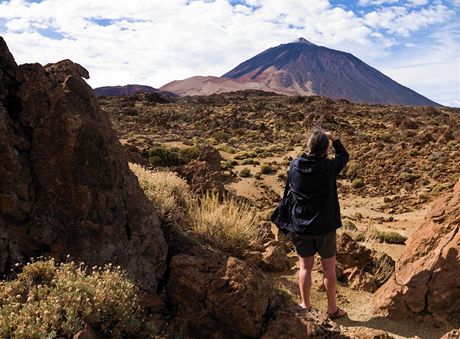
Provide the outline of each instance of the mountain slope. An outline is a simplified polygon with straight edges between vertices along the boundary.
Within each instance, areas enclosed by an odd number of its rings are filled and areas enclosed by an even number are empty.
[[[96,96],[127,96],[131,95],[144,93],[145,94],[149,93],[153,93],[165,95],[170,96],[177,96],[172,93],[164,92],[155,88],[149,86],[133,84],[134,85],[116,86],[107,86],[95,88],[94,87],[93,91]]]
[[[226,89],[223,79],[231,79],[238,82],[239,89],[260,89],[288,95],[319,95],[337,99],[346,99],[354,102],[367,103],[439,106],[438,104],[408,88],[401,85],[350,54],[313,44],[304,39],[300,38],[296,42],[284,44],[269,49],[242,63],[219,78],[213,78],[205,83],[194,82],[194,93],[189,93],[185,85],[188,79],[174,82],[174,87],[169,84],[163,86],[160,90],[168,90],[181,95],[204,95],[209,94],[210,82],[214,84],[220,81],[219,92],[231,91],[234,83],[226,80],[226,84],[233,84]],[[204,87],[208,88],[205,92],[197,90]]]

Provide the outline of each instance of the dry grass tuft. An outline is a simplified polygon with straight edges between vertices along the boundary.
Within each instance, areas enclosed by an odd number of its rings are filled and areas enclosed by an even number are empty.
[[[257,225],[258,218],[257,212],[252,206],[247,203],[237,201],[230,197],[220,197],[215,193],[210,193],[193,202],[193,208],[191,213],[193,229],[201,238],[215,247],[238,256],[242,255],[243,251],[254,241],[258,241],[260,237]]]
[[[158,171],[151,171],[135,164],[130,164],[131,171],[138,176],[140,184],[148,198],[153,202],[157,209],[161,220],[166,222],[184,225],[191,225],[192,229],[202,240],[219,249],[238,256],[242,255],[244,250],[252,243],[260,240],[260,230],[257,224],[258,218],[257,212],[250,204],[239,201],[229,196],[221,197],[216,193],[211,193],[198,198],[192,195],[186,181],[172,172]]]
[[[406,239],[408,238],[396,232],[393,232],[381,231],[372,226],[367,228],[366,235],[366,239],[369,240],[375,240],[382,243],[395,244],[405,244]]]
[[[108,336],[116,338],[153,334],[153,329],[145,329],[144,314],[139,302],[137,289],[120,268],[109,265],[89,269],[83,264],[78,265],[72,262],[57,264],[53,259],[41,260],[27,264],[14,280],[0,282],[0,338],[53,338],[62,336],[69,337],[83,328],[86,322]]]
[[[167,171],[150,171],[137,164],[130,163],[129,165],[131,170],[138,178],[140,184],[146,195],[153,203],[162,222],[173,223],[181,222],[188,218],[188,211],[191,198],[190,190],[186,181],[173,172]]]

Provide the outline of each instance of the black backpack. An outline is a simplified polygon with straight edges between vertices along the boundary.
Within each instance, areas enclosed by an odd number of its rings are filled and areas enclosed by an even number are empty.
[[[278,204],[270,219],[284,234],[291,232],[298,234],[304,233],[308,227],[316,218],[319,214],[324,201],[327,198],[317,199],[311,199],[301,195],[302,194],[290,190],[289,179],[289,174],[288,174],[282,199]]]

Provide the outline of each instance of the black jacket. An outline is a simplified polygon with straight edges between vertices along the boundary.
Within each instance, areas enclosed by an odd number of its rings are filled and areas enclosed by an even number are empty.
[[[342,143],[337,138],[332,144],[335,150],[335,159],[329,159],[325,157],[310,156],[305,154],[298,158],[294,159],[291,163],[288,179],[291,195],[310,211],[315,211],[311,215],[311,223],[305,229],[298,233],[314,235],[319,235],[328,233],[342,226],[341,225],[340,208],[338,198],[336,180],[339,173],[345,166],[349,159],[349,155]]]

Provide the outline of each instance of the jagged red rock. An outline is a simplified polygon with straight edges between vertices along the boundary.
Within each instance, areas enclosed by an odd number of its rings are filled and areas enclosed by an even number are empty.
[[[47,65],[31,64],[17,66],[3,39],[0,38],[0,239],[0,272],[4,273],[17,262],[26,262],[28,258],[43,255],[63,259],[68,254],[91,265],[100,265],[110,262],[123,267],[147,290],[155,291],[165,269],[167,246],[153,207],[143,193],[135,177],[128,168],[127,159],[107,116],[98,106],[91,89],[81,77],[89,78],[87,70],[69,60]]]
[[[458,207],[460,203],[460,180],[455,186],[453,192],[439,197],[434,203],[423,224],[407,242],[407,246],[397,263],[394,277],[390,280],[376,293],[373,304],[374,312],[379,313],[387,313],[392,317],[398,318],[403,316],[410,317],[416,315],[431,315],[439,322],[444,322],[449,326],[460,327],[460,277],[458,273],[460,269],[460,211]]]
[[[340,233],[337,238],[337,260],[345,270],[343,272],[347,279],[351,288],[373,292],[387,280],[394,271],[394,261],[387,254],[366,248],[355,241],[346,233]]]
[[[170,305],[177,307],[177,316],[175,321],[182,330],[181,335],[185,336],[194,334],[200,337],[228,338],[255,337],[259,335],[265,322],[265,317],[275,300],[267,280],[260,271],[233,257],[222,259],[210,256],[204,258],[183,254],[179,254],[172,257],[170,265],[170,273],[167,291]]]
[[[201,150],[197,160],[193,160],[187,164],[178,167],[177,172],[187,180],[193,191],[200,193],[214,191],[223,192],[224,190],[222,179],[220,162],[222,158],[219,152],[214,148],[210,146],[204,146]]]

